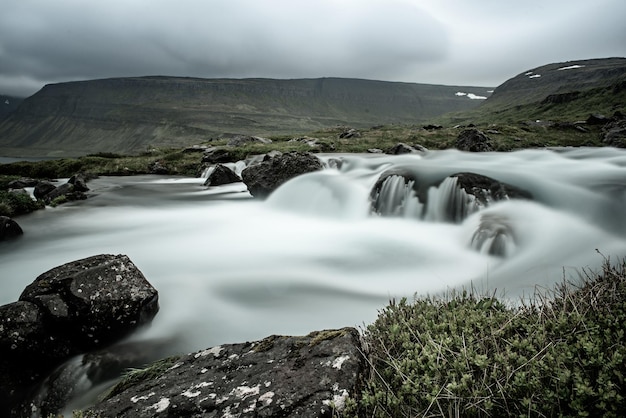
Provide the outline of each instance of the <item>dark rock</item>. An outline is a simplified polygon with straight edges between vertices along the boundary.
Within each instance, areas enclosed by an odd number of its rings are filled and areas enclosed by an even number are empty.
[[[457,177],[457,185],[468,194],[474,196],[482,206],[488,206],[489,202],[512,199],[532,199],[532,195],[528,192],[511,185],[499,181],[493,178],[474,173],[469,173],[465,172],[455,174],[450,177]]]
[[[231,169],[221,164],[217,164],[203,185],[208,186],[218,186],[242,181],[240,177]]]
[[[482,214],[478,228],[473,235],[471,241],[471,246],[480,252],[502,257],[507,256],[514,248],[516,244],[516,238],[510,220],[498,214]]]
[[[69,183],[65,183],[60,185],[52,190],[41,198],[48,204],[54,200],[62,196],[66,196],[67,197],[73,193],[74,193],[74,185]]]
[[[140,326],[152,320],[158,309],[158,294],[128,257],[123,255],[99,255],[68,263],[50,270],[41,275],[23,291],[19,300],[33,303],[40,307],[47,318],[47,331],[52,335],[61,335],[71,342],[77,352],[82,352],[109,344],[125,336]]]
[[[33,194],[36,199],[42,199],[49,193],[53,191],[56,187],[55,185],[48,181],[39,181],[34,188]]]
[[[622,148],[626,148],[626,120],[622,119],[608,124],[603,127],[602,142],[608,146]]]
[[[426,151],[426,148],[419,146],[415,147],[404,143],[398,143],[386,151],[386,154],[395,155],[405,154],[412,153],[417,153]]]
[[[234,162],[238,159],[235,154],[231,151],[226,149],[220,148],[210,148],[205,151],[202,159],[202,163],[207,163],[214,164],[219,163]]]
[[[273,142],[269,139],[255,136],[237,135],[228,141],[227,145],[235,147],[245,145],[249,143],[254,143],[269,144]]]
[[[604,125],[612,121],[612,119],[600,114],[592,114],[586,119],[586,123],[589,125]]]
[[[351,328],[316,332],[302,337],[274,336],[252,343],[232,344],[215,347],[189,355],[167,359],[156,363],[144,372],[144,377],[118,385],[108,398],[86,411],[101,417],[167,417],[172,416],[221,417],[332,417],[344,410],[347,397],[357,395],[360,389],[358,385],[367,369],[357,331]]]
[[[357,130],[352,128],[344,130],[342,133],[339,134],[339,138],[346,139],[353,138],[357,138],[361,137],[361,133]]]
[[[4,216],[0,216],[0,241],[3,241],[13,239],[23,235],[23,231],[19,224],[9,217]]]
[[[463,151],[478,152],[484,152],[493,151],[493,147],[491,141],[491,139],[478,129],[473,128],[464,130],[458,135],[456,143],[456,148]]]
[[[166,175],[170,173],[170,169],[164,164],[160,161],[154,161],[148,167],[149,174]]]
[[[443,126],[439,125],[429,124],[423,126],[423,129],[428,130],[438,130],[443,129]]]
[[[39,180],[34,179],[30,178],[19,178],[21,179],[14,180],[8,183],[8,187],[11,189],[22,189],[28,187],[35,187],[39,181]]]
[[[74,187],[74,191],[79,192],[84,192],[89,191],[87,184],[88,179],[86,178],[88,177],[83,174],[79,173],[74,175],[68,180],[68,183],[72,184]]]
[[[320,160],[311,153],[292,152],[265,159],[260,163],[250,166],[243,170],[242,174],[242,178],[249,191],[253,196],[262,198],[267,196],[273,191],[288,180],[302,174],[310,172],[322,170],[323,166]]]
[[[29,396],[29,391],[36,387],[42,378],[71,356],[111,344],[152,320],[158,309],[158,293],[146,280],[142,274],[125,255],[98,255],[62,265],[42,274],[24,290],[18,301],[0,307],[0,416],[10,416],[8,411]]]

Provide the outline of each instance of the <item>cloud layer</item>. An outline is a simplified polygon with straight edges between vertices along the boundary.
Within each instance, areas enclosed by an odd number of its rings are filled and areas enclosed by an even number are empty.
[[[50,82],[122,76],[165,75],[208,77],[258,77],[291,78],[332,76],[463,85],[496,85],[527,68],[561,60],[626,55],[626,27],[621,20],[626,14],[626,2],[619,0],[578,1],[574,0],[510,2],[445,0],[263,0],[172,0],[114,0],[91,2],[76,0],[21,0],[0,6],[0,93],[28,95]]]

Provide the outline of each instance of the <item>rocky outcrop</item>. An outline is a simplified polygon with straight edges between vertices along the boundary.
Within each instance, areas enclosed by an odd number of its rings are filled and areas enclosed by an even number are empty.
[[[208,177],[204,184],[206,186],[218,186],[242,181],[241,179],[234,171],[222,164],[217,164],[211,173]]]
[[[13,239],[23,235],[23,230],[16,221],[9,217],[4,216],[0,216],[0,241],[3,241]]]
[[[310,153],[293,152],[271,157],[268,157],[258,164],[252,165],[243,170],[242,174],[242,178],[252,196],[262,198],[266,197],[273,191],[288,180],[302,174],[310,172],[322,170],[323,166],[320,160],[314,155]]]
[[[481,131],[475,128],[471,128],[462,131],[458,136],[456,142],[456,148],[463,151],[478,152],[484,152],[493,151],[494,149],[490,138]]]
[[[602,139],[603,143],[608,146],[622,148],[626,148],[626,119],[622,119],[609,123],[603,127]]]
[[[76,174],[70,178],[67,182],[58,186],[49,181],[39,181],[34,187],[33,194],[36,199],[44,201],[47,205],[53,202],[83,200],[87,198],[85,192],[89,190],[87,186],[87,180],[85,176],[81,174]]]
[[[270,336],[260,341],[218,346],[181,357],[174,357],[155,363],[147,369],[137,372],[114,388],[106,400],[97,404],[87,412],[103,418],[192,416],[197,417],[332,417],[344,410],[348,397],[358,395],[360,382],[366,369],[358,332],[351,328],[310,333],[306,336]]]
[[[11,189],[22,189],[28,187],[34,187],[38,184],[39,180],[30,178],[22,177],[22,178],[15,180],[10,181],[8,184],[8,188]]]
[[[71,356],[111,344],[152,320],[158,309],[158,294],[128,257],[123,255],[99,255],[68,263],[45,272],[26,288],[16,302],[0,307],[0,416],[9,416],[9,411],[26,396],[29,390],[54,368]]]

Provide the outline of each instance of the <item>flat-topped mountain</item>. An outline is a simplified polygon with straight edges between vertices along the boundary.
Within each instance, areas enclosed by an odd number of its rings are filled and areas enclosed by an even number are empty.
[[[25,101],[0,123],[0,155],[74,156],[98,152],[139,153],[151,147],[168,146],[185,146],[229,134],[269,135],[305,133],[338,125],[365,127],[380,124],[396,124],[418,123],[447,112],[466,110],[477,106],[482,100],[473,100],[469,97],[488,96],[488,88],[449,86],[334,78],[284,80],[266,79],[211,79],[160,77],[138,77],[63,83],[48,85]]]

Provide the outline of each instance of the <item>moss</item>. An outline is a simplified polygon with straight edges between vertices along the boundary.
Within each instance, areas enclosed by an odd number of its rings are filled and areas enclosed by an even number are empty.
[[[342,336],[350,332],[349,329],[345,328],[347,329],[332,330],[316,331],[309,334],[308,336],[311,340],[308,346],[314,346],[324,341],[331,340],[338,337]]]
[[[103,397],[102,401],[109,399],[131,387],[147,381],[156,379],[177,363],[181,356],[173,356],[159,360],[142,369],[130,369],[117,384],[107,393]]]

